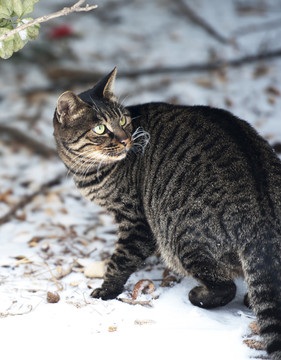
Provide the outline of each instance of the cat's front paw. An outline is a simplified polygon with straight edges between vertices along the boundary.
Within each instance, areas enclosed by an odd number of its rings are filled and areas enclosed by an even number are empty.
[[[102,300],[106,300],[115,299],[122,291],[123,290],[118,291],[118,290],[109,289],[105,288],[96,288],[91,294],[90,296],[94,298],[101,298]]]

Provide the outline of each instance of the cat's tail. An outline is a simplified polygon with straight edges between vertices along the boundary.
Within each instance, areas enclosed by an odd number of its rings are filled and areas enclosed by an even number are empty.
[[[250,304],[257,317],[257,321],[260,329],[260,333],[263,339],[265,347],[272,360],[281,360],[281,236],[277,234],[273,227],[267,226],[266,231],[261,234],[257,242],[248,243],[244,248],[241,258],[246,282],[248,286]]]

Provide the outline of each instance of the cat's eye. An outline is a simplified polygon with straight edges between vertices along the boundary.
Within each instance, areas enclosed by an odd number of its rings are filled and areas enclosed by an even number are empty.
[[[104,133],[106,129],[105,125],[101,124],[93,128],[93,130],[96,134],[100,135],[104,134]]]
[[[126,117],[124,116],[122,116],[120,120],[120,124],[121,126],[125,126],[127,122]]]

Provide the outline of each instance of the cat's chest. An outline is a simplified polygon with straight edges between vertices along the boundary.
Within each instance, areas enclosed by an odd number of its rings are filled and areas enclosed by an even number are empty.
[[[119,211],[132,211],[135,207],[135,203],[138,202],[137,190],[134,182],[119,171],[120,172],[113,172],[103,177],[96,177],[90,178],[86,181],[82,181],[78,178],[74,178],[76,186],[82,195],[89,200],[99,205],[112,212],[112,209]]]

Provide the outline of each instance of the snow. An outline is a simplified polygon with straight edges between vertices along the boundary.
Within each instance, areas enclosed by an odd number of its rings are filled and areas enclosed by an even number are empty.
[[[248,360],[254,357],[261,358],[265,353],[250,349],[242,342],[250,336],[249,323],[255,319],[253,313],[242,304],[246,290],[243,279],[237,279],[237,297],[224,308],[209,310],[200,309],[190,305],[188,293],[197,282],[191,278],[183,279],[171,287],[161,287],[165,266],[157,256],[149,258],[144,267],[130,277],[121,298],[130,299],[135,284],[142,279],[152,279],[156,289],[153,295],[141,295],[139,301],[150,301],[153,306],[131,305],[118,300],[104,301],[89,297],[91,290],[101,285],[102,280],[85,278],[83,269],[92,262],[108,259],[113,250],[116,239],[116,226],[104,210],[82,198],[57,157],[43,157],[2,133],[0,137],[0,218],[24,197],[37,191],[41,185],[63,174],[58,184],[37,195],[0,227],[0,320],[1,356],[12,360],[22,356],[32,359],[98,357],[124,359],[164,358],[226,360]],[[226,38],[235,38],[236,45],[222,44],[190,21],[181,13],[176,2],[165,0],[143,1],[103,1],[98,4],[100,8],[89,13],[79,13],[42,25],[39,39],[30,43],[14,58],[0,62],[0,126],[4,124],[24,132],[43,144],[54,148],[52,118],[57,98],[66,88],[58,85],[50,91],[52,80],[47,74],[51,68],[62,67],[108,73],[116,64],[120,72],[209,62],[213,59],[231,59],[278,48],[281,31],[281,27],[237,36],[238,30],[250,25],[257,25],[276,20],[281,8],[281,0],[264,1],[264,11],[238,12],[238,4],[260,5],[250,1],[190,0],[185,2]],[[281,141],[280,109],[281,60],[277,58],[235,68],[227,67],[215,72],[187,72],[140,76],[135,78],[117,77],[116,94],[126,104],[154,101],[169,101],[186,104],[202,104],[225,108],[250,122],[272,145]],[[48,30],[60,24],[70,24],[78,36],[73,38],[52,40],[48,39]],[[56,11],[66,5],[53,0],[36,4],[34,17]],[[47,303],[47,291],[60,294],[58,303]],[[80,92],[92,84],[74,84],[72,90]]]

